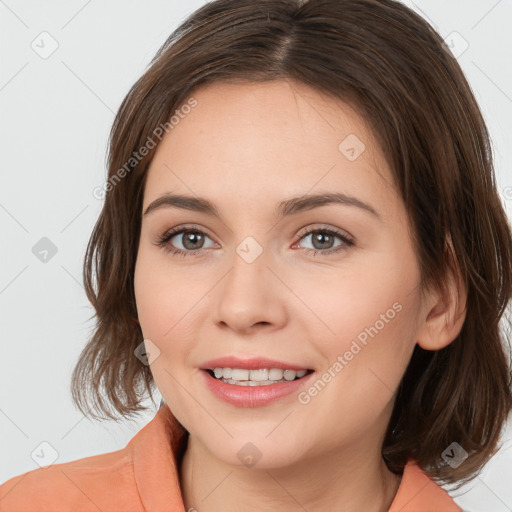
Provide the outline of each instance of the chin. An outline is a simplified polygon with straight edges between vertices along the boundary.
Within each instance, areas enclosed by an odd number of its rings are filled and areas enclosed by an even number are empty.
[[[268,431],[254,435],[248,433],[222,441],[209,437],[206,446],[216,458],[228,465],[240,468],[269,469],[275,469],[292,466],[301,462],[304,452],[304,440],[294,435],[288,435],[289,443],[283,443],[283,439],[278,436],[274,439],[270,439],[274,433],[267,437]]]

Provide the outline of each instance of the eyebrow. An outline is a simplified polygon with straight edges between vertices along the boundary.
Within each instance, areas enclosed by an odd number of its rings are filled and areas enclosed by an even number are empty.
[[[333,204],[339,204],[349,206],[356,207],[371,214],[382,221],[380,214],[370,205],[355,197],[342,193],[321,193],[323,194],[305,195],[292,198],[279,203],[276,209],[276,213],[280,218],[301,212],[311,210],[323,206]],[[153,201],[146,209],[143,215],[145,216],[154,211],[163,208],[176,208],[189,210],[207,214],[221,219],[221,215],[215,205],[205,198],[187,196],[167,193]]]

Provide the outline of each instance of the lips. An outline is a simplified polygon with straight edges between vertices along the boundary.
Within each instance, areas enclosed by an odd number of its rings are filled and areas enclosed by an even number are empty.
[[[203,363],[200,368],[204,370],[213,370],[218,367],[222,368],[255,369],[267,369],[276,368],[285,370],[288,369],[297,371],[304,370],[312,370],[314,369],[299,364],[283,361],[270,359],[262,357],[257,357],[242,359],[235,356],[227,356],[210,360]]]
[[[306,387],[314,378],[315,372],[311,371],[304,376],[295,380],[268,384],[264,385],[248,386],[244,386],[228,383],[214,377],[209,369],[203,369],[200,373],[202,381],[210,391],[216,398],[233,406],[245,408],[252,408],[265,406],[277,401],[283,400],[288,396],[298,393]],[[223,359],[222,364],[227,363]],[[281,366],[284,362],[278,362]]]

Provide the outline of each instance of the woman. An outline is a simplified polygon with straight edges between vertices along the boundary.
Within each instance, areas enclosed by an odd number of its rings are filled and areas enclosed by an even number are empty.
[[[82,354],[73,375],[73,398],[83,414],[128,417],[142,410],[141,396],[157,387],[166,401],[153,419],[123,450],[39,469],[11,479],[0,487],[1,510],[242,510],[437,511],[461,510],[440,484],[461,484],[473,478],[495,452],[511,403],[510,374],[499,323],[512,294],[512,236],[496,189],[488,133],[462,69],[425,20],[394,0],[267,0],[260,2],[217,0],[199,9],[171,35],[121,105],[111,132],[108,182],[104,187],[105,203],[90,240],[84,266],[87,293],[98,317],[97,329]]]

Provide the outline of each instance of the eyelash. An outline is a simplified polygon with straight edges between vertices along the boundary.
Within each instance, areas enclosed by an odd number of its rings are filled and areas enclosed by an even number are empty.
[[[204,231],[195,227],[184,227],[180,228],[175,228],[168,231],[158,238],[156,245],[164,249],[165,251],[174,255],[189,256],[195,255],[203,249],[199,249],[186,251],[172,247],[169,243],[170,239],[179,234],[190,232],[197,233],[208,236]],[[346,235],[336,229],[330,228],[324,228],[320,227],[307,231],[300,236],[299,241],[308,236],[315,233],[326,233],[341,239],[343,243],[334,248],[323,250],[310,249],[306,248],[306,252],[313,252],[313,257],[319,252],[324,255],[330,255],[341,251],[355,245],[354,241]]]

